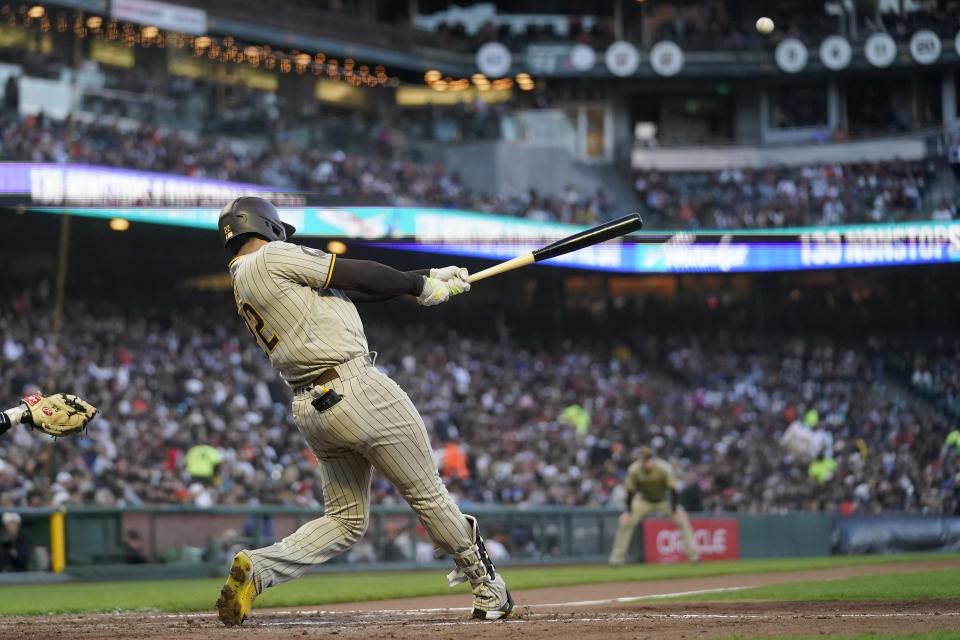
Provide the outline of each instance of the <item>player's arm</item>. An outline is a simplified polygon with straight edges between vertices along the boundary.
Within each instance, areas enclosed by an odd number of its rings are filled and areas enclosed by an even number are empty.
[[[624,488],[626,491],[626,512],[631,512],[633,500],[638,490],[638,489],[634,480],[632,471],[632,467],[628,469],[624,483]]]
[[[373,303],[387,301],[404,294],[391,292],[383,293],[373,293],[366,291],[354,289],[349,289],[342,286],[330,285],[334,288],[339,289],[354,303]],[[420,278],[422,283],[422,277],[430,277],[431,268],[411,271],[401,272]],[[364,263],[369,261],[345,260],[340,260],[339,265],[341,268],[345,262],[359,262]],[[353,268],[348,264],[348,270]]]
[[[673,512],[677,510],[678,502],[678,495],[675,487],[672,487],[667,490],[667,499],[670,510]]]
[[[268,269],[276,276],[316,289],[342,289],[352,301],[373,302],[406,294],[419,296],[424,288],[424,277],[412,272],[402,272],[373,261],[344,259],[314,248],[287,243],[273,242],[264,247]]]
[[[450,296],[468,291],[470,287],[465,281],[466,273],[457,267],[451,267],[426,273],[420,271],[404,272],[374,261],[349,259],[339,259],[334,255],[311,248],[286,243],[274,242],[261,249],[267,252],[268,268],[279,276],[316,289],[325,289],[329,288],[343,290],[351,300],[363,302],[380,301],[403,295],[413,295],[423,306],[432,306],[446,301]],[[441,279],[439,274],[454,269],[457,276]]]
[[[335,262],[331,268],[329,287],[342,290],[353,302],[378,302],[387,300],[403,295],[413,295],[422,306],[433,306],[446,301],[451,296],[469,291],[470,286],[465,280],[467,270],[456,267],[448,267],[441,269],[420,270],[403,272],[374,261],[343,259]]]
[[[0,434],[6,433],[11,428],[26,422],[29,418],[29,413],[24,405],[21,404],[17,406],[0,412]]]
[[[666,485],[666,498],[671,512],[675,512],[679,503],[676,487],[676,479],[670,467],[664,462],[664,468],[666,472],[666,477],[665,481]]]

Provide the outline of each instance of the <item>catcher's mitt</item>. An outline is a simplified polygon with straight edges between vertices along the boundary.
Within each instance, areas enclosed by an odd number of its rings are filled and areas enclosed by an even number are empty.
[[[52,436],[65,436],[74,434],[82,430],[97,415],[97,409],[76,395],[60,393],[45,397],[37,393],[25,397],[22,401],[27,406],[28,414],[24,421],[35,429]]]

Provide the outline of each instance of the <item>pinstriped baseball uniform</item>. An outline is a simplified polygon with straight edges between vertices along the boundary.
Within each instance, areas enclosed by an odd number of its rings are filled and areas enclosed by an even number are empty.
[[[366,530],[370,507],[371,464],[393,483],[415,511],[434,541],[449,555],[465,551],[474,543],[464,516],[448,494],[437,473],[425,426],[408,396],[395,382],[371,365],[365,334],[356,308],[343,292],[328,288],[335,264],[335,256],[286,242],[269,242],[261,250],[235,258],[230,265],[238,312],[285,381],[295,388],[308,385],[328,368],[335,367],[339,377],[324,385],[338,392],[344,399],[320,413],[312,406],[309,392],[298,393],[293,402],[294,421],[319,461],[325,505],[324,516],[307,523],[281,541],[266,548],[247,551],[251,559],[257,591],[296,578],[313,565],[324,562],[352,546]]]
[[[367,339],[355,305],[339,290],[327,289],[336,257],[315,249],[284,242],[270,242],[257,252],[236,258],[230,264],[238,312],[283,379],[293,388],[304,386],[317,378],[324,370],[368,353]]]
[[[689,521],[686,516],[674,511],[667,500],[667,492],[677,485],[671,466],[665,461],[654,457],[650,471],[645,468],[643,460],[636,461],[629,466],[624,483],[626,490],[634,495],[631,506],[627,504],[630,516],[619,524],[609,559],[610,563],[616,565],[624,563],[633,534],[644,518],[652,513],[660,513],[669,517],[673,520],[681,534],[683,544],[689,559],[695,560],[699,558]]]

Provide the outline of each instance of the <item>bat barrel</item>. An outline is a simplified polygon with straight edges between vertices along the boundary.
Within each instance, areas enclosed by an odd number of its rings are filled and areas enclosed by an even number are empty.
[[[559,256],[589,246],[603,242],[639,230],[643,225],[642,217],[638,214],[634,213],[564,238],[533,252],[534,260],[539,261]]]
[[[615,238],[640,229],[643,224],[640,214],[632,214],[578,233],[531,252],[493,266],[476,273],[468,275],[467,282],[471,283],[543,260],[559,256],[589,246]]]

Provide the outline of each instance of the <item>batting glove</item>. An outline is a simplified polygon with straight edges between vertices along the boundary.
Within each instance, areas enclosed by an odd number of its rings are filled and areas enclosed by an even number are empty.
[[[440,304],[449,300],[450,292],[444,281],[431,277],[424,276],[424,285],[421,293],[417,298],[417,302],[423,306],[435,306]]]
[[[450,296],[459,295],[470,291],[471,285],[466,280],[459,277],[454,277],[446,281],[446,285],[450,292]]]
[[[417,298],[418,303],[424,306],[435,306],[447,301],[452,296],[461,294],[470,290],[470,284],[456,277],[446,281],[424,276],[424,284],[422,292]]]
[[[447,281],[455,277],[465,281],[468,276],[468,270],[465,268],[454,266],[449,266],[440,269],[432,268],[430,271],[430,277],[438,279],[443,281]]]

